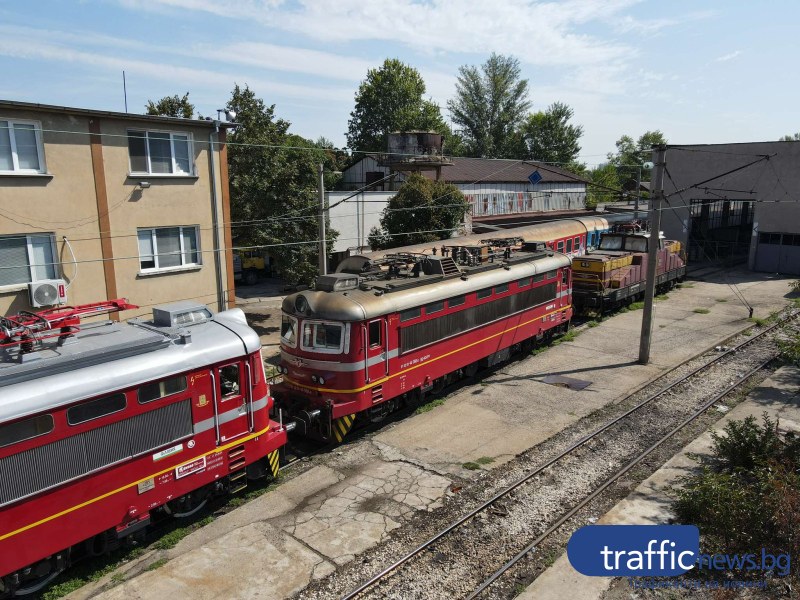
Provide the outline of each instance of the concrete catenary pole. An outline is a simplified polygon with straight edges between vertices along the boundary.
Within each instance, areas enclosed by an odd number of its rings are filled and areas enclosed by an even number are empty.
[[[648,255],[647,274],[639,354],[639,363],[645,365],[649,363],[651,342],[653,310],[656,282],[660,229],[662,204],[664,195],[663,186],[665,167],[666,145],[659,145],[654,149],[653,158],[655,170],[653,180],[655,184],[651,201],[650,212],[650,237],[648,247]]]
[[[318,236],[319,236],[318,249],[318,267],[319,275],[327,275],[327,254],[326,231],[326,222],[324,179],[324,163],[318,164],[318,173],[319,179],[318,183],[319,197],[318,225],[319,229]]]

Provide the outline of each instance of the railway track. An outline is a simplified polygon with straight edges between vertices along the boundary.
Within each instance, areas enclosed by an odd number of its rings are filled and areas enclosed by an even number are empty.
[[[780,321],[710,359],[700,357],[687,361],[619,404],[628,407],[614,418],[568,444],[550,459],[536,464],[533,454],[525,465],[518,465],[516,477],[489,497],[353,589],[345,593],[336,585],[330,585],[328,591],[346,599],[376,597],[384,598],[499,597],[513,594],[509,590],[514,585],[504,580],[525,557],[529,557],[551,536],[669,440],[712,407],[761,371],[777,356],[775,338],[780,327],[794,320],[799,311],[786,312]]]

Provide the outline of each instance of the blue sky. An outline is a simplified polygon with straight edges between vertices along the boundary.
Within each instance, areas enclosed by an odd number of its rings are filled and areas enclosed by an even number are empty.
[[[322,135],[342,146],[355,91],[369,68],[379,66],[386,57],[396,57],[420,70],[428,86],[428,95],[443,107],[452,95],[459,65],[482,63],[492,51],[517,57],[529,82],[534,110],[542,110],[553,101],[564,101],[575,109],[575,122],[584,126],[581,159],[591,165],[602,161],[623,133],[636,137],[648,129],[661,129],[671,143],[712,143],[774,140],[800,130],[797,69],[800,3],[791,0],[763,2],[727,1],[572,0],[544,2],[525,0],[332,0],[174,0],[36,1],[0,0],[0,98],[108,110],[123,110],[122,71],[127,73],[129,111],[143,112],[146,100],[188,91],[199,112],[210,116],[228,100],[234,83],[247,84],[293,126],[291,130],[312,140]]]

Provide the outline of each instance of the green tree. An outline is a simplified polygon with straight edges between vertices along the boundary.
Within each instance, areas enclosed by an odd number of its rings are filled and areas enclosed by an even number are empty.
[[[229,137],[228,155],[234,246],[265,246],[285,280],[290,283],[310,284],[317,272],[317,251],[318,164],[326,161],[326,151],[310,141],[289,132],[290,122],[275,117],[275,105],[268,106],[247,87],[236,85],[226,108],[236,111],[236,121],[241,124]],[[337,234],[329,228],[327,237],[329,252]]]
[[[498,158],[514,152],[509,143],[530,106],[528,98],[528,81],[520,78],[520,68],[518,59],[493,53],[480,68],[467,65],[460,67],[456,85],[456,96],[447,105],[454,123],[461,128],[470,154],[477,157]]]
[[[370,231],[369,242],[373,248],[389,248],[448,239],[456,228],[462,223],[469,206],[463,194],[455,185],[439,181],[431,181],[414,172],[390,200],[380,219],[381,228],[374,228]]]
[[[191,119],[194,113],[195,107],[189,101],[189,91],[181,97],[180,95],[166,96],[154,103],[152,100],[148,100],[146,107],[146,114],[149,115],[179,117]]]
[[[783,136],[778,140],[781,141],[800,141],[800,132],[797,132],[792,135],[787,135]]]
[[[444,133],[447,128],[437,104],[423,98],[426,91],[424,80],[417,70],[397,59],[386,59],[381,67],[369,70],[366,78],[360,85],[355,97],[355,106],[348,124],[347,140],[349,148],[354,151],[371,152],[386,152],[388,134],[394,131],[413,130],[427,130]]]
[[[573,109],[564,103],[554,102],[544,111],[533,113],[528,115],[515,133],[516,147],[515,158],[564,165],[575,162],[580,152],[581,148],[579,141],[583,133],[583,126],[568,123],[574,115]]]
[[[617,168],[611,164],[607,163],[598,166],[588,172],[588,177],[592,183],[587,186],[587,195],[586,204],[587,208],[596,208],[597,204],[618,200],[620,196],[615,190],[619,190],[620,183]]]
[[[629,190],[636,190],[636,180],[639,175],[638,167],[644,163],[651,160],[651,147],[658,145],[667,144],[667,140],[662,132],[658,130],[644,132],[635,142],[631,136],[623,135],[616,143],[617,152],[606,155],[610,164],[616,167],[618,172],[619,185]],[[642,172],[641,181],[649,181],[649,173]]]

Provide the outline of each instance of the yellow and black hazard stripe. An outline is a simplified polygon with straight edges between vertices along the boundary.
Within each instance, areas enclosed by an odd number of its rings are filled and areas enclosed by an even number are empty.
[[[355,420],[355,414],[351,414],[335,419],[332,423],[332,432],[333,436],[338,443],[342,442],[344,438],[350,430]]]
[[[279,454],[279,450],[275,450],[268,455],[269,464],[273,477],[277,477],[279,471],[280,465]]]

